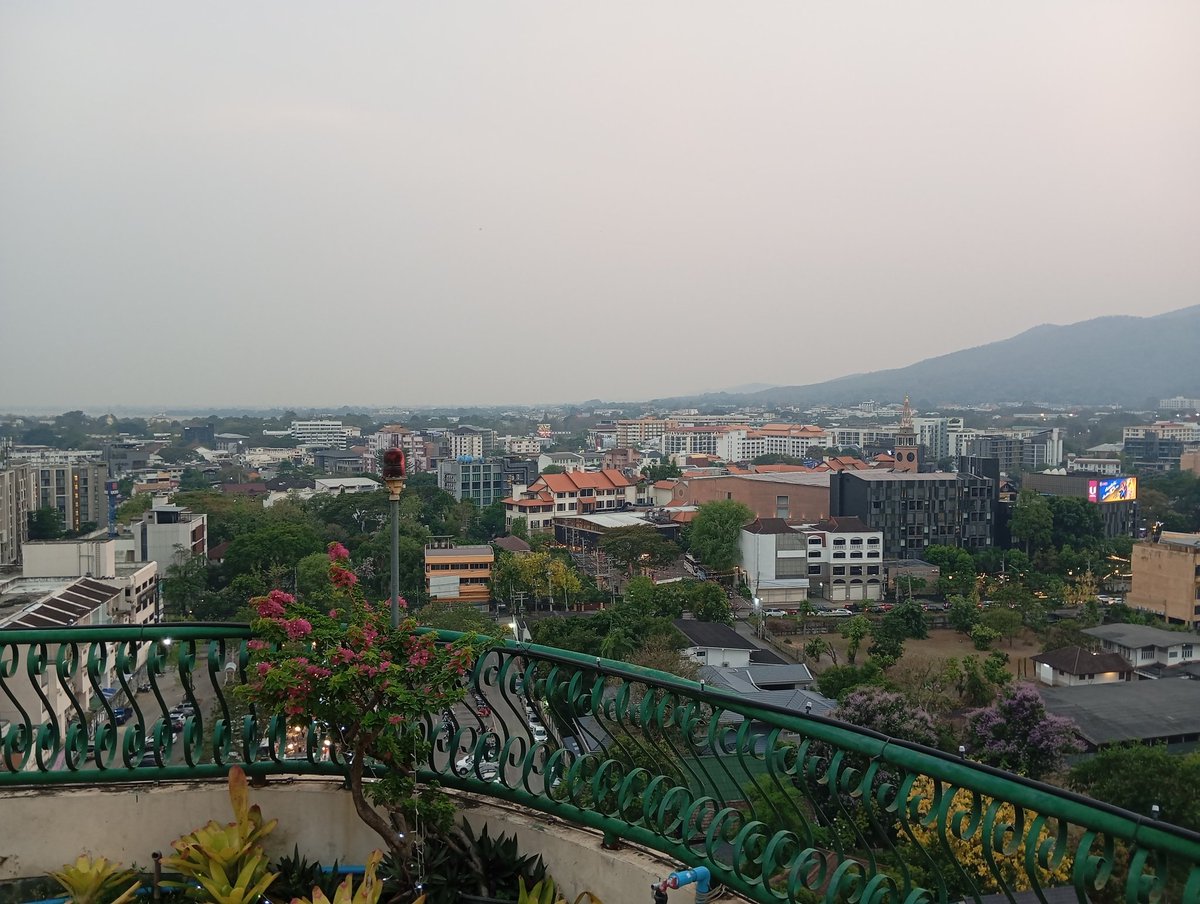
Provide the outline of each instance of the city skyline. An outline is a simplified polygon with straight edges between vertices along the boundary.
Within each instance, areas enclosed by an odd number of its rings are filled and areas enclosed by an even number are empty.
[[[212,6],[205,15],[136,2],[114,9],[10,7],[0,12],[0,305],[0,407],[474,405],[649,399],[754,383],[803,384],[910,363],[1051,324],[1118,314],[1152,315],[1193,304],[1200,281],[1200,172],[1200,65],[1190,48],[1200,9],[1185,3],[974,9],[946,2],[913,9],[764,4],[750,14],[704,3],[548,8],[529,5],[329,9],[277,4]]]

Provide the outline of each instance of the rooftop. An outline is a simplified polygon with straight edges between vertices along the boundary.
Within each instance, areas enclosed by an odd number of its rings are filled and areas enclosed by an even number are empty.
[[[1032,656],[1033,661],[1045,664],[1056,670],[1072,675],[1089,675],[1113,672],[1124,672],[1132,670],[1132,664],[1118,653],[1095,653],[1078,646],[1070,646]]]
[[[1126,624],[1112,624],[1083,629],[1085,633],[1103,640],[1108,640],[1126,647],[1137,648],[1153,646],[1158,647],[1168,647],[1186,643],[1195,643],[1199,639],[1193,634],[1166,630],[1149,626]]]
[[[1176,680],[1151,680],[1071,687],[1039,688],[1048,712],[1074,720],[1082,737],[1095,746],[1130,741],[1158,739],[1200,733],[1200,681]]]
[[[730,649],[758,650],[757,646],[730,627],[719,623],[699,621],[692,619],[675,619],[672,624],[683,633],[693,646],[713,648]]]
[[[458,546],[449,548],[439,547],[425,547],[425,558],[477,556],[486,557],[494,557],[494,551],[490,545],[478,545]]]

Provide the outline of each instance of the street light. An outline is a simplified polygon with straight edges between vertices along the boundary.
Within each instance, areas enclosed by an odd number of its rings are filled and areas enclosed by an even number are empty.
[[[393,629],[399,626],[399,526],[398,519],[400,494],[404,486],[406,475],[406,462],[403,450],[398,448],[388,449],[383,455],[382,464],[382,476],[388,490],[391,513],[391,621]]]
[[[758,624],[757,625],[757,630],[760,637],[764,636],[764,627],[762,613],[761,599],[756,596],[752,599]]]

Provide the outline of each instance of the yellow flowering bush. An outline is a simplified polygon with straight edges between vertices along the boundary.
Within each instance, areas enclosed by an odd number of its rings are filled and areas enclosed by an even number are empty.
[[[972,813],[972,793],[959,788],[955,793],[947,810],[948,822],[944,837],[957,865],[979,892],[1026,891],[1033,887],[1025,865],[1026,852],[1030,847],[1052,851],[1056,842],[1053,822],[1042,827],[1036,838],[1028,836],[1037,813],[1024,809],[1020,824],[1015,806],[1006,802],[1000,803],[991,827],[984,820],[994,800],[980,795],[979,823],[965,839],[958,837],[955,830],[960,824],[953,816],[957,812]],[[934,803],[934,785],[930,778],[921,775],[913,784],[908,799],[917,800],[916,808],[919,818],[910,814],[908,825],[912,837],[933,860],[937,871],[951,893],[969,892],[953,864],[946,862],[937,818],[929,819]],[[1051,868],[1035,866],[1036,881],[1044,888],[1070,884],[1072,857],[1064,851],[1057,863],[1050,861]],[[927,860],[915,851],[909,851],[906,857],[908,865],[919,868]],[[986,833],[990,833],[991,864],[985,855]],[[1001,832],[1001,826],[1019,827],[1020,839],[1012,832]],[[971,816],[961,817],[961,825],[966,827]],[[898,837],[909,837],[902,828]],[[921,883],[933,887],[937,882]]]

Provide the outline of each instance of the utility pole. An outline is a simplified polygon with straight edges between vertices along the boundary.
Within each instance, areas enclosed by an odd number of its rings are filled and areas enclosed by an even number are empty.
[[[382,476],[388,490],[391,513],[391,571],[390,580],[391,602],[391,624],[393,629],[397,628],[400,622],[399,607],[399,501],[406,477],[406,464],[404,452],[398,447],[386,451],[383,456],[382,467]]]

